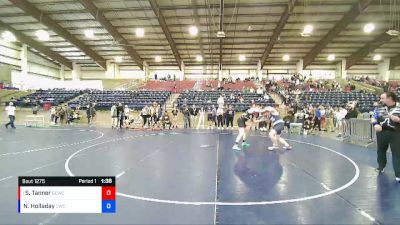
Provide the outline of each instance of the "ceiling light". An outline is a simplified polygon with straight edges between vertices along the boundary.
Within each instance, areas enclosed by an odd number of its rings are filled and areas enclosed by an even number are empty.
[[[363,29],[365,33],[370,33],[375,29],[375,25],[373,23],[369,23],[365,25]]]
[[[162,60],[161,56],[155,56],[155,61],[157,62],[161,62]]]
[[[196,36],[198,33],[198,28],[196,26],[192,26],[189,28],[189,32],[192,36]]]
[[[391,29],[386,32],[386,33],[391,36],[400,36],[400,31],[392,29]]]
[[[376,61],[380,61],[382,58],[383,57],[379,54],[377,54],[373,56],[373,60]]]
[[[300,32],[301,36],[306,37],[312,36],[311,35],[312,33],[314,28],[313,25],[310,24],[306,25],[305,25],[303,30],[301,34]]]
[[[47,31],[43,30],[39,30],[37,31],[36,32],[36,36],[37,36],[39,40],[44,41],[48,41],[49,39],[49,33]]]
[[[245,61],[246,60],[246,56],[244,55],[240,55],[239,57],[239,61]]]
[[[314,28],[313,25],[309,24],[307,25],[305,25],[303,30],[304,31],[302,32],[307,34],[308,32],[308,34],[312,33]]]
[[[249,32],[252,31],[252,26],[250,25],[249,24],[248,29]]]
[[[4,31],[1,36],[3,40],[7,41],[8,42],[14,42],[16,41],[16,37],[15,36],[12,32],[8,31]]]
[[[85,33],[86,38],[94,38],[94,34],[93,30],[89,29],[85,29],[87,30],[84,30],[84,35]]]
[[[328,61],[332,61],[335,60],[335,55],[333,54],[329,54],[331,55],[328,55],[327,59]]]
[[[114,58],[115,62],[120,63],[123,61],[123,57],[121,56],[115,56]]]
[[[203,57],[201,55],[197,55],[196,57],[196,61],[200,62],[203,61]]]
[[[290,55],[286,54],[284,56],[283,54],[283,58],[282,56],[283,61],[289,61],[290,59]]]
[[[145,32],[143,28],[137,28],[135,32],[137,37],[144,37]]]

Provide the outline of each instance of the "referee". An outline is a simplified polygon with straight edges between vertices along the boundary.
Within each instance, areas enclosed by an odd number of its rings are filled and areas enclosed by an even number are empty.
[[[372,118],[373,125],[377,135],[377,154],[378,168],[376,168],[376,172],[383,173],[386,166],[387,160],[386,153],[390,144],[391,149],[393,166],[395,173],[396,181],[400,183],[400,103],[397,102],[397,97],[395,93],[391,92],[384,92],[380,97],[381,105],[375,109],[373,120]]]

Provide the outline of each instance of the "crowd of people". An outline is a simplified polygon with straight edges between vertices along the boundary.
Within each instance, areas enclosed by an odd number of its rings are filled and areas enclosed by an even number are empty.
[[[181,114],[183,118],[183,128],[212,129],[214,128],[221,129],[233,128],[233,121],[235,114],[235,109],[231,106],[225,106],[223,97],[221,96],[216,103],[217,107],[215,105],[211,105],[206,108],[204,107],[197,107],[194,103],[193,105],[185,104],[182,110],[179,109],[177,104],[175,102],[173,108],[170,113],[155,102],[152,106],[145,106],[141,111],[140,115],[143,121],[142,128],[156,127],[160,128],[161,126],[165,129],[167,125],[169,129],[178,128],[178,116]]]

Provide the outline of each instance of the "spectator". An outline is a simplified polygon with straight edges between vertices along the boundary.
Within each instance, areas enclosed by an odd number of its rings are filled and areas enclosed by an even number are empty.
[[[196,123],[198,112],[198,110],[194,104],[193,105],[189,110],[190,110],[191,117],[190,115],[191,120],[190,124],[191,126],[190,128],[192,128],[192,126],[194,127]]]
[[[60,107],[59,115],[60,117],[60,123],[63,123],[64,121],[66,109],[66,105],[64,104],[63,103]]]
[[[290,131],[290,124],[294,122],[294,116],[293,111],[289,111],[287,115],[284,117],[283,118],[284,121],[284,125],[287,129],[288,134]]]
[[[325,112],[326,124],[326,130],[329,132],[334,132],[335,130],[333,119],[334,117],[334,112],[332,107],[330,106],[328,106]]]
[[[303,126],[303,133],[304,135],[308,135],[309,130],[311,129],[311,125],[312,121],[311,120],[312,118],[307,116],[306,114],[305,117],[305,118]]]
[[[184,121],[184,127],[185,129],[190,128],[190,112],[188,107],[187,105],[183,111]]]
[[[222,108],[224,105],[224,99],[222,95],[221,94],[217,101],[217,104],[219,108]]]
[[[142,116],[143,123],[142,127],[145,128],[146,128],[147,118],[147,106],[144,106],[141,111],[140,114],[141,118]]]
[[[60,117],[61,108],[58,106],[56,107],[55,107],[54,122],[54,124],[58,124],[58,121]]]
[[[213,114],[213,110],[211,106],[208,106],[207,111],[207,117],[208,125],[208,129],[211,129],[213,125],[214,121]]]
[[[51,119],[51,123],[54,123],[56,111],[56,109],[53,105],[50,109]]]
[[[112,122],[112,129],[116,128],[118,123],[118,119],[117,106],[116,104],[113,104],[111,108],[111,113],[110,111]]]
[[[256,93],[260,96],[264,95],[263,94],[263,90],[262,87],[260,87],[258,88]]]
[[[15,113],[16,109],[13,102],[9,102],[9,105],[5,108],[5,112],[6,111],[9,118],[9,122],[6,124],[5,125],[6,129],[8,129],[8,126],[11,126],[11,128],[16,129],[15,124],[14,126],[15,118]]]
[[[93,121],[96,114],[95,107],[93,103],[89,103],[86,113],[87,114],[88,124],[91,125]]]
[[[172,124],[172,128],[179,128],[177,127],[178,113],[179,113],[178,109],[174,106],[173,110],[172,111],[173,119]]]
[[[199,111],[198,110],[199,114],[199,118],[197,128],[198,130],[201,127],[203,130],[205,127],[205,112],[204,107],[201,107]]]
[[[217,110],[215,106],[213,104],[212,107],[212,116],[214,124],[214,127],[217,127],[217,119],[216,121],[217,117]]]
[[[165,112],[163,114],[162,119],[162,123],[163,129],[165,129],[165,125],[169,125],[169,129],[171,129],[171,127],[172,123],[171,123],[169,114],[168,113],[166,109]]]
[[[158,119],[158,110],[157,112],[158,106],[156,102],[155,101],[150,109],[150,116],[151,126],[153,126],[157,123]]]
[[[122,103],[118,103],[117,108],[117,119],[118,117],[117,127],[119,127],[121,129],[124,123],[124,106],[123,108]]]
[[[244,97],[242,96],[239,97],[239,102],[242,103],[244,103]]]
[[[314,125],[313,127],[314,131],[317,125],[320,132],[321,130],[321,121],[322,117],[321,110],[319,107],[315,110]]]
[[[383,86],[383,90],[384,92],[388,92],[389,90],[389,86],[388,82],[385,82]]]
[[[347,114],[348,113],[346,109],[342,107],[340,107],[336,115],[337,124],[337,128],[339,132],[338,133],[337,137],[342,137],[345,133],[345,118]]]
[[[219,107],[217,110],[216,115],[217,113],[217,123],[218,129],[223,129],[224,124],[223,121],[223,116],[224,112],[223,107]]]
[[[32,111],[33,115],[37,115],[39,110],[39,108],[37,104],[34,104],[32,108]]]
[[[233,123],[235,112],[232,105],[230,105],[226,113],[227,119],[226,125],[228,129],[229,127],[229,125],[232,130],[233,128]]]

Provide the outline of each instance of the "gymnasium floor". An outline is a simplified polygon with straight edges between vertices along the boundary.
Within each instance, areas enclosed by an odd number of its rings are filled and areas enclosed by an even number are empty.
[[[186,132],[182,130],[162,132],[119,131],[103,128],[40,129],[19,127],[17,130],[0,129],[0,224],[297,224],[400,224],[400,184],[395,183],[390,158],[386,173],[379,176],[372,169],[375,165],[376,153],[372,150],[346,144],[330,139],[312,136],[306,138],[299,136],[287,136],[295,150],[270,152],[265,150],[270,143],[270,139],[255,133],[248,141],[253,145],[245,152],[234,152],[231,148],[236,135],[230,131],[200,131]],[[17,214],[17,179],[18,175],[37,176],[67,176],[71,175],[94,176],[117,176],[117,213],[113,215],[89,214]]]

